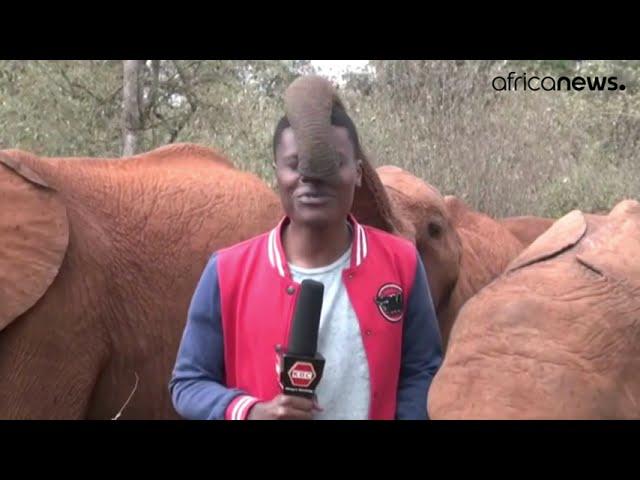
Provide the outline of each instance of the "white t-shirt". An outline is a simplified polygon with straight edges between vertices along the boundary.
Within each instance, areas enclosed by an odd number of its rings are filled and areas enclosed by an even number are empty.
[[[342,279],[342,271],[350,266],[351,246],[341,257],[331,264],[320,268],[301,268],[289,263],[289,268],[295,281],[299,283],[305,279],[312,279],[324,283],[323,303],[318,336],[318,351],[325,359],[324,372],[316,390],[319,405],[324,411],[314,413],[314,419],[338,420],[342,419],[359,420],[368,419],[370,400],[370,384],[368,364],[358,320],[351,304]]]

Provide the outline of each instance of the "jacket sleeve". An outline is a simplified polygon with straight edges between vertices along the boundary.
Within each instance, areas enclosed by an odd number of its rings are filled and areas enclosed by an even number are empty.
[[[217,271],[217,255],[213,254],[206,266],[191,301],[186,324],[178,351],[175,365],[169,385],[173,406],[178,414],[185,419],[198,420],[232,419],[237,420],[246,419],[250,409],[258,400],[238,389],[227,388],[224,384],[224,345],[222,333],[220,307],[220,295]]]
[[[396,416],[397,420],[408,419],[428,419],[427,400],[431,383],[442,361],[442,342],[438,322],[428,284],[426,271],[417,250],[417,264],[415,278],[408,303],[403,328],[403,340],[401,368],[397,399],[397,409]]]

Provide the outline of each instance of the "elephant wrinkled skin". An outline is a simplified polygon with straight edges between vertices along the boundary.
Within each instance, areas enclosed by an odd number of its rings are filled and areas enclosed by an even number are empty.
[[[594,215],[573,211],[560,219],[516,258],[502,276],[477,294],[461,310],[451,335],[451,343],[444,362],[431,387],[428,409],[432,418],[449,419],[640,419],[640,255],[640,203],[627,199],[616,205],[607,216]]]
[[[211,149],[180,143],[132,157],[120,159],[66,158],[43,158],[18,150],[0,150],[0,243],[4,247],[0,253],[0,418],[58,419],[111,418],[122,408],[130,394],[134,392],[121,418],[176,418],[167,387],[191,296],[209,255],[215,250],[266,231],[279,220],[281,213],[278,197],[257,177],[240,171]]]

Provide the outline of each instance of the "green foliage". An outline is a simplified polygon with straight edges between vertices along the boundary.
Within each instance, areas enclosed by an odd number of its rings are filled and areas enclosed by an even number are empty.
[[[559,216],[576,207],[586,211],[609,210],[620,198],[640,198],[640,61],[423,61],[371,61],[371,73],[347,73],[339,90],[360,131],[363,145],[376,164],[393,164],[406,168],[437,187],[443,194],[455,194],[481,210],[496,216],[527,214]],[[146,63],[140,79],[142,87],[140,149],[145,151],[170,142],[195,142],[222,150],[238,167],[251,170],[273,184],[271,143],[273,131],[282,112],[281,93],[299,73],[313,71],[308,61],[238,61],[165,60]],[[45,155],[120,156],[122,148],[122,61],[0,61],[0,148],[18,147]],[[521,74],[616,76],[627,90],[595,92],[494,91],[490,83],[496,75],[506,76],[511,71]]]
[[[121,73],[122,65],[117,61],[54,61],[44,62],[0,61],[0,148],[21,148],[48,155],[62,155],[66,154],[87,155],[117,154],[120,142],[120,100],[122,85]]]
[[[142,93],[141,110],[143,129],[140,133],[140,150],[145,151],[167,143],[192,141],[210,145],[222,150],[240,164],[261,171],[260,165],[264,163],[273,123],[277,116],[281,93],[299,71],[309,71],[308,61],[168,61],[162,60],[155,66],[148,60],[141,76]],[[1,61],[0,66],[0,148],[16,147],[47,155],[120,156],[122,147],[122,61],[53,61],[33,62]]]

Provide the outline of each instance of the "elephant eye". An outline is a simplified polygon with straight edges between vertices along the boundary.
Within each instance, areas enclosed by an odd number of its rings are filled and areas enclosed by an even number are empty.
[[[428,232],[429,236],[436,239],[440,237],[442,233],[442,227],[438,224],[434,222],[429,222],[428,225]]]

